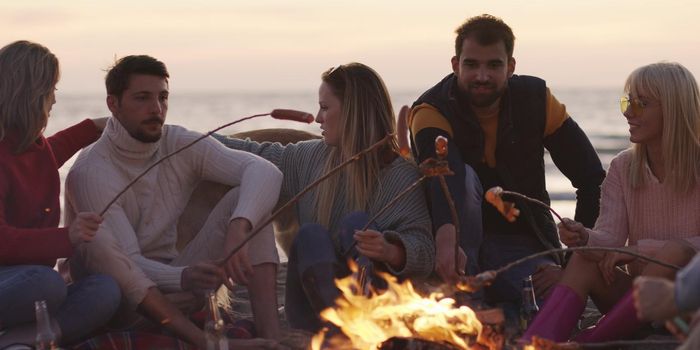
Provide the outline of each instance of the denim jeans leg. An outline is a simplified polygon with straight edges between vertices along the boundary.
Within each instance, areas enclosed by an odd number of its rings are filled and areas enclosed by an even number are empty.
[[[467,262],[466,271],[468,275],[473,275],[481,271],[479,265],[479,253],[483,240],[482,202],[483,194],[483,188],[477,174],[469,165],[465,165],[465,183],[466,193],[463,211],[459,217],[460,221],[460,246],[464,251],[467,256]]]
[[[329,233],[323,226],[316,224],[304,224],[299,230],[290,250],[285,290],[285,311],[288,322],[293,328],[310,330],[319,328],[320,322],[304,291],[301,278],[304,271],[313,265],[327,263],[335,264],[337,259],[334,246]]]
[[[90,275],[68,286],[68,294],[65,301],[61,306],[55,317],[62,331],[61,342],[65,344],[74,342],[104,325],[109,321],[118,308],[121,300],[121,293],[119,287],[114,279],[105,275]]]
[[[534,237],[522,232],[522,234],[496,235],[488,235],[483,242],[481,253],[481,267],[485,270],[491,270],[499,268],[511,262],[521,258],[544,250],[544,246]],[[491,286],[486,289],[486,297],[488,302],[494,303],[507,302],[520,306],[522,294],[522,280],[534,273],[538,265],[548,263],[555,264],[553,257],[543,256],[518,265],[500,274]]]
[[[67,288],[61,276],[50,267],[38,265],[17,265],[0,267],[0,329],[14,326],[35,321],[34,301],[46,300],[49,312],[53,315],[66,298]]]
[[[340,242],[341,249],[343,254],[347,253],[348,249],[355,243],[354,235],[355,231],[363,228],[369,220],[368,213],[357,211],[346,215],[341,221],[338,232],[338,238]],[[360,256],[354,246],[349,254],[348,252],[347,257],[340,257],[342,258],[351,258],[355,259],[359,266],[363,266],[370,267],[371,261],[367,258],[363,256]],[[376,229],[376,225],[371,225],[368,229]]]

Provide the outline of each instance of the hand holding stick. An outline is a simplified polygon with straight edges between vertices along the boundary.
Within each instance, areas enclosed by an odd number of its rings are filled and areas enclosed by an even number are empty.
[[[444,175],[453,175],[454,173],[450,170],[447,162],[445,158],[447,154],[447,144],[448,140],[442,136],[438,136],[435,140],[435,148],[438,159],[433,158],[429,158],[422,162],[419,166],[423,176],[417,180],[407,188],[400,193],[370,218],[367,223],[360,231],[365,231],[385,211],[414,189],[424,180],[429,177],[438,177],[440,181],[441,187],[449,205],[455,227],[457,239],[454,256],[455,264],[455,268],[458,274],[461,274],[458,264],[459,256],[459,229],[458,218],[455,206],[444,179]],[[368,274],[364,266],[358,270],[358,282],[363,292],[367,291]],[[343,256],[348,259],[353,248],[358,244],[355,240],[352,245],[346,250]],[[404,108],[401,113],[404,114]]]
[[[387,134],[384,138],[367,148],[359,152],[329,171],[309,185],[282,206],[272,213],[266,221],[260,224],[241,242],[229,252],[227,256],[216,264],[220,266],[228,260],[265,227],[271,223],[280,213],[298,201],[301,197],[320,183],[340,170],[347,165],[357,160],[363,155],[372,151],[381,146],[392,138],[395,134]]]

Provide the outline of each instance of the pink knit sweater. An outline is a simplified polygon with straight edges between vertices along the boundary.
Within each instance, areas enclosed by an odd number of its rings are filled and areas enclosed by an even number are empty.
[[[606,178],[602,185],[600,214],[593,230],[589,230],[588,246],[597,246],[620,247],[626,244],[638,246],[638,251],[643,254],[654,255],[669,239],[682,238],[694,245],[696,249],[700,248],[700,186],[699,182],[687,193],[678,193],[668,186],[659,182],[648,167],[644,186],[636,189],[632,188],[629,178],[630,167],[633,151],[629,149],[618,154],[612,161]]]

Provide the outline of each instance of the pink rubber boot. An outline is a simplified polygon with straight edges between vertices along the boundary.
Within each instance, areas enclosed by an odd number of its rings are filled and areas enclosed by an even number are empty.
[[[585,330],[575,337],[574,341],[582,343],[602,342],[607,341],[625,338],[631,335],[645,323],[637,318],[633,299],[632,290],[628,291],[613,308],[598,321],[596,325]]]
[[[524,343],[530,343],[533,336],[536,336],[558,342],[567,341],[585,307],[585,302],[578,296],[576,292],[566,285],[561,284],[557,284],[554,288],[541,309],[521,339]]]

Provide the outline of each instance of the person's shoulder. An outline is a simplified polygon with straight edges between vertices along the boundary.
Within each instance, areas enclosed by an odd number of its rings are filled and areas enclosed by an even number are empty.
[[[182,126],[173,124],[164,124],[163,127],[162,137],[165,142],[173,142],[178,143],[187,142],[191,142],[203,136],[202,133],[190,130]]]
[[[13,150],[12,152],[12,147],[11,143],[6,139],[8,138],[3,138],[5,139],[0,140],[0,157],[4,159],[9,158],[15,158]]]
[[[325,153],[328,149],[328,145],[321,139],[315,139],[311,140],[307,140],[288,145],[287,147],[290,147],[296,151],[294,152],[304,152]]]
[[[109,156],[109,152],[103,149],[103,140],[99,138],[96,143],[90,145],[84,148],[78,155],[70,170],[70,174],[75,177],[98,177],[102,175],[111,173],[115,170],[114,165]]]
[[[631,147],[621,151],[612,159],[611,164],[613,163],[628,164],[631,162],[635,151],[633,147]]]
[[[422,93],[414,103],[413,107],[426,102],[430,103],[437,100],[441,100],[449,98],[451,88],[454,83],[454,74],[450,73],[444,77],[434,85]]]
[[[402,157],[396,157],[386,168],[386,175],[388,178],[399,179],[404,179],[403,183],[404,182],[412,182],[418,179],[421,175],[420,171],[417,165],[412,161],[405,159]]]
[[[621,172],[625,173],[629,171],[630,165],[632,161],[635,151],[633,147],[624,150],[620,152],[611,160],[610,165],[608,172]]]
[[[519,75],[513,74],[508,80],[508,85],[511,90],[526,92],[536,92],[545,93],[547,85],[545,80],[541,78],[535,76],[525,75]]]

